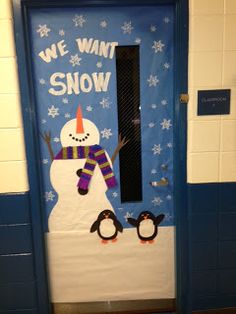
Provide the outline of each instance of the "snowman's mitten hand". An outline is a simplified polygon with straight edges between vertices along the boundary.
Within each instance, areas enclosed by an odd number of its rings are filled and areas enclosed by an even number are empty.
[[[78,193],[81,195],[86,195],[88,193],[88,189],[86,190],[79,188],[78,189]]]
[[[76,173],[78,177],[80,177],[82,172],[82,168],[81,168],[77,170]]]

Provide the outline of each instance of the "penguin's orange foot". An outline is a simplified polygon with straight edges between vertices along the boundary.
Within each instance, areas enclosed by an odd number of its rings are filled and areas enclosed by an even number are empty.
[[[149,244],[152,244],[156,241],[153,240],[148,241]]]
[[[104,244],[108,244],[108,241],[103,239],[102,241],[101,239],[101,243]]]
[[[119,240],[116,238],[114,239],[112,239],[112,243],[115,243]]]
[[[146,244],[146,241],[142,240],[139,242],[142,244]]]

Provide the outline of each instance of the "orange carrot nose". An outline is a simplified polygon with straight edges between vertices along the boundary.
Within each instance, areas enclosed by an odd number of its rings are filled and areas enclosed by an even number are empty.
[[[76,117],[77,121],[76,126],[76,133],[84,133],[83,120],[81,107],[79,104],[77,111]]]

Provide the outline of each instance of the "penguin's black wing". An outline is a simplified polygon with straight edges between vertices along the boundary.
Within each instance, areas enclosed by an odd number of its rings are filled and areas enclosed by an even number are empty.
[[[97,230],[98,230],[99,223],[97,219],[92,225],[90,229],[91,234],[92,233],[96,231]]]
[[[161,223],[165,216],[164,214],[162,214],[158,215],[155,219],[155,225],[157,226]]]
[[[123,227],[121,223],[117,220],[114,221],[115,226],[119,232],[123,232]]]
[[[130,224],[136,227],[137,227],[137,220],[133,218],[129,217],[127,220]]]

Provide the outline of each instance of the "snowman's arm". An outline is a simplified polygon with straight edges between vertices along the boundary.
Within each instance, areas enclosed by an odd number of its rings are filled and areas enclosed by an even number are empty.
[[[51,144],[51,134],[50,130],[47,134],[47,132],[43,132],[45,133],[43,134],[40,133],[41,136],[46,143],[49,151],[51,161],[55,160],[54,159],[54,155]]]
[[[127,138],[125,136],[122,140],[121,134],[119,134],[119,139],[118,144],[111,158],[111,161],[113,165],[116,158],[119,153],[119,152],[122,148],[124,146],[130,141],[125,139]]]

